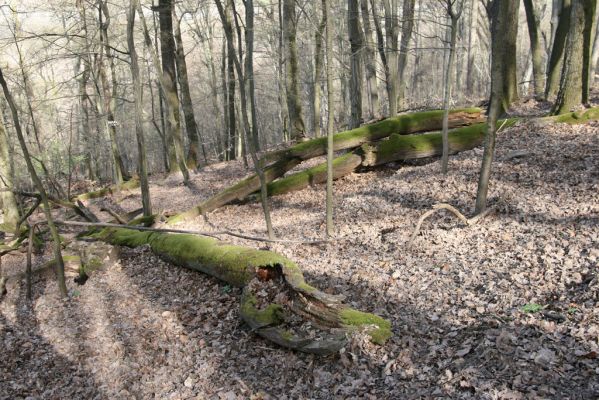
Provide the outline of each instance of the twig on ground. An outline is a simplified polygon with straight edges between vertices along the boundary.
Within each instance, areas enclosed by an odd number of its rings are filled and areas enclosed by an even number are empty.
[[[120,224],[125,225],[127,224],[127,220],[126,222],[125,219],[118,214],[112,210],[106,207],[103,207],[99,210],[107,213],[117,220],[119,223]]]
[[[491,213],[495,211],[498,206],[501,202],[501,201],[490,207],[489,207],[479,214],[471,218],[467,218],[458,210],[454,207],[450,205],[445,203],[435,204],[432,209],[426,212],[422,215],[418,221],[410,238],[407,244],[408,246],[412,246],[411,245],[419,233],[422,225],[425,220],[432,215],[441,210],[447,210],[454,214],[464,225],[469,226],[474,225]]]

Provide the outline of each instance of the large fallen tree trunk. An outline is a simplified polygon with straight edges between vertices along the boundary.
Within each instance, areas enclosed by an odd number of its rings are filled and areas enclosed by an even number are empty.
[[[343,304],[340,298],[322,292],[306,283],[301,270],[295,263],[276,253],[227,244],[212,238],[187,234],[174,234],[155,232],[142,232],[124,228],[107,228],[90,236],[111,244],[134,247],[148,244],[154,253],[174,264],[205,273],[238,287],[244,287],[240,312],[242,319],[261,336],[282,346],[300,351],[324,355],[336,352],[344,346],[347,340],[347,333],[358,330],[366,332],[374,343],[383,344],[391,335],[391,327],[389,322],[375,315],[355,310]]]
[[[428,111],[411,113],[387,119],[350,130],[334,134],[334,151],[345,150],[358,147],[365,143],[381,140],[393,134],[403,135],[438,130],[442,128],[443,110]],[[325,155],[327,144],[326,137],[320,137],[296,144],[290,148],[270,153],[262,157],[262,162],[266,164],[270,161],[288,158],[297,158],[304,160]],[[481,109],[477,108],[451,110],[449,116],[449,129],[469,125],[485,121]]]
[[[361,148],[334,159],[333,164],[334,179],[340,178],[353,172],[360,167],[376,166],[394,161],[409,160],[442,155],[442,138],[440,132],[415,135],[391,135],[389,139],[370,144],[363,144]],[[312,185],[326,182],[326,162],[316,166],[285,177],[272,182],[268,185],[268,194],[272,196],[299,190]],[[486,130],[486,124],[483,123],[456,129],[449,132],[449,143],[450,155],[474,148],[481,144]]]
[[[387,139],[372,143],[363,144],[360,149],[336,158],[333,163],[334,173],[334,179],[338,179],[362,167],[370,167],[377,166],[392,162],[418,159],[438,156],[442,155],[442,137],[440,131],[415,135],[403,135],[393,134]],[[268,194],[273,196],[300,190],[312,185],[326,182],[326,162],[313,167],[271,182],[268,186]],[[453,154],[472,149],[481,145],[485,135],[487,127],[486,122],[451,130],[449,134],[449,153]],[[580,124],[599,119],[599,107],[579,112],[574,112],[556,116],[540,118],[533,120],[540,123],[551,122],[574,124]],[[498,121],[497,126],[503,129],[514,125],[519,121],[518,117]]]
[[[81,194],[74,197],[72,201],[83,201],[106,196],[107,195],[112,194],[121,190],[129,190],[138,188],[140,186],[140,182],[138,178],[133,178],[119,185],[114,185],[93,191]]]
[[[442,127],[443,110],[436,110],[406,114],[354,129],[334,134],[334,147],[335,151],[355,148],[365,143],[379,140],[394,134],[408,134],[438,129]],[[274,159],[275,163],[264,169],[266,182],[270,183],[283,175],[305,160],[326,154],[326,137],[306,141],[295,145],[287,149],[264,156],[261,161],[263,165]],[[260,185],[259,179],[255,174],[230,187],[184,213],[173,216],[169,219],[169,223],[176,223],[214,210],[235,200],[241,200],[259,189]],[[452,110],[449,119],[450,127],[469,125],[482,120],[482,111],[478,108]]]

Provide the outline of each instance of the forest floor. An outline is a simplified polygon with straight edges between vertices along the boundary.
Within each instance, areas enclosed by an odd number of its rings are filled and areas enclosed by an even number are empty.
[[[266,244],[228,237],[229,242],[274,250],[298,263],[310,283],[328,292],[342,294],[353,307],[381,315],[393,323],[393,337],[382,348],[356,338],[340,354],[324,358],[285,350],[256,336],[239,320],[239,291],[207,276],[167,264],[145,248],[122,249],[120,262],[94,274],[83,287],[69,280],[70,300],[60,300],[52,275],[36,274],[33,303],[26,304],[23,282],[13,280],[0,307],[0,399],[40,398],[159,399],[303,399],[360,398],[380,399],[435,398],[530,399],[537,398],[596,399],[599,389],[599,122],[576,126],[526,122],[500,132],[490,191],[490,204],[500,203],[495,212],[474,226],[465,226],[448,213],[441,212],[428,219],[411,247],[406,244],[419,217],[437,203],[449,203],[470,216],[473,210],[482,148],[451,156],[449,174],[442,176],[438,162],[402,165],[353,174],[335,182],[335,218],[338,241],[324,245]],[[213,164],[193,176],[194,189],[183,187],[178,176],[154,178],[151,187],[153,207],[168,212],[185,210],[248,173],[241,162]],[[278,237],[288,239],[322,238],[324,234],[324,186],[320,185],[272,199],[272,220]],[[180,226],[204,231],[223,228],[264,237],[264,225],[260,204],[251,203],[226,206],[209,215],[209,223],[200,218]],[[91,203],[104,203],[119,211],[139,208],[139,192],[128,192]],[[3,257],[4,274],[24,268],[24,254]]]

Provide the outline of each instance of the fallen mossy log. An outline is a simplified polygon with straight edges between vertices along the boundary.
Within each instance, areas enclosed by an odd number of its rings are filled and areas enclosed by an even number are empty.
[[[345,150],[358,147],[365,143],[381,140],[393,134],[404,135],[437,130],[442,128],[444,110],[434,110],[406,114],[380,121],[372,124],[364,125],[354,129],[337,133],[333,135],[334,151]],[[265,164],[274,160],[297,158],[305,160],[327,154],[327,137],[321,137],[299,143],[289,148],[267,154],[260,160]],[[479,123],[485,119],[480,108],[452,109],[449,114],[449,129]]]
[[[290,175],[270,183],[267,186],[268,196],[274,196],[279,195],[294,191],[303,189],[309,186],[326,182],[327,176],[327,166],[326,162],[313,167]],[[361,155],[356,152],[351,152],[335,158],[333,161],[333,179],[338,179],[356,170],[362,163],[363,159]]]
[[[173,224],[214,210],[234,200],[240,200],[246,197],[260,188],[260,178],[255,174],[222,191],[200,204],[185,212],[169,218],[168,223]],[[264,169],[264,176],[267,183],[274,181],[277,178],[284,175],[285,173],[301,163],[301,159],[294,158],[282,160]]]
[[[112,194],[121,190],[131,190],[140,187],[140,182],[138,178],[133,178],[119,185],[114,185],[93,191],[81,194],[74,197],[72,201],[83,201],[106,196]]]
[[[394,133],[401,134],[408,134],[433,130],[442,128],[443,110],[435,110],[405,114],[347,131],[341,132],[334,135],[334,151],[356,148],[365,143],[382,139]],[[298,165],[305,160],[326,154],[326,136],[299,143],[287,149],[265,155],[261,160],[263,166],[273,160],[277,160],[264,169],[266,183],[270,183]],[[171,217],[168,222],[172,224],[212,211],[235,200],[242,200],[260,188],[260,179],[254,174],[217,194],[204,202],[183,213]],[[469,125],[483,120],[482,111],[478,108],[468,108],[464,109],[452,110],[449,117],[449,127]]]
[[[413,135],[391,135],[390,139],[371,144],[363,144],[360,149],[333,159],[333,171],[334,179],[338,179],[353,172],[360,167],[371,167],[395,161],[416,159],[442,155],[442,138],[440,132]],[[268,194],[272,196],[279,195],[306,188],[310,185],[318,184],[326,182],[326,162],[275,181],[268,185]],[[486,124],[482,123],[466,127],[450,130],[449,135],[450,154],[471,149],[481,144],[486,130]],[[509,125],[516,123],[510,120]]]
[[[154,253],[171,263],[210,275],[238,287],[244,287],[240,312],[242,319],[261,336],[282,346],[299,351],[324,355],[336,352],[344,346],[347,340],[347,333],[358,330],[366,331],[373,343],[382,344],[392,335],[390,322],[376,315],[355,310],[343,304],[340,297],[324,293],[306,283],[299,267],[290,260],[276,253],[227,244],[212,238],[195,235],[152,232],[142,232],[124,228],[107,228],[90,236],[114,245],[133,247],[149,245]],[[297,324],[297,320],[308,321],[307,325],[314,328],[305,329]],[[265,285],[272,289],[270,297],[265,298],[263,294]]]
[[[362,166],[369,167],[377,166],[392,162],[418,159],[432,157],[441,155],[443,150],[442,135],[440,132],[435,132],[418,135],[392,135],[386,140],[370,144],[366,144],[361,147],[363,156]],[[452,130],[448,132],[449,146],[449,154],[455,154],[462,151],[470,150],[482,144],[487,128],[486,122]],[[519,119],[510,119],[497,122],[498,127],[509,127],[514,125]]]

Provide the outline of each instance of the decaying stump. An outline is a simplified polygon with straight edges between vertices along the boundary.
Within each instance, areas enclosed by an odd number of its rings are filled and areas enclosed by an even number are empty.
[[[242,319],[261,336],[282,346],[299,351],[324,355],[336,352],[346,343],[348,333],[359,329],[365,331],[374,343],[383,344],[391,335],[391,327],[389,322],[376,315],[355,310],[343,304],[340,297],[324,293],[306,283],[300,268],[290,260],[276,253],[227,244],[215,239],[196,235],[153,232],[142,232],[124,228],[107,228],[90,236],[114,245],[133,247],[149,245],[153,252],[167,261],[180,266],[205,273],[238,287],[244,287],[240,311]],[[274,295],[264,298],[263,293],[268,285]]]

